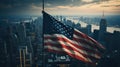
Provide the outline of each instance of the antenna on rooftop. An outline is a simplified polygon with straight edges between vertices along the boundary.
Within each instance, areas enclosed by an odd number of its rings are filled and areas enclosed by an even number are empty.
[[[102,14],[102,18],[104,18],[104,0],[101,0],[101,1],[103,5]]]
[[[44,0],[42,0],[42,11],[44,11]]]

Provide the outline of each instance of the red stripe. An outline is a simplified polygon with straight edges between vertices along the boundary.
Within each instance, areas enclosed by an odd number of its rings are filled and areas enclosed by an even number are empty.
[[[61,44],[60,43],[56,44],[50,43],[52,42],[48,42],[46,43],[45,41],[44,46],[47,46],[48,45],[60,48],[62,48]]]
[[[48,49],[47,50],[48,52],[52,52],[62,54],[66,54],[66,52],[64,51],[59,51],[51,49],[46,48]]]
[[[81,37],[82,38],[86,38],[86,35],[81,32],[79,32],[75,30],[74,33],[75,34]]]

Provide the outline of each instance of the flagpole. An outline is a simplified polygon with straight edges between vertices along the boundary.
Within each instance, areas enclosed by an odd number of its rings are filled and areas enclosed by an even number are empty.
[[[42,0],[42,13],[43,17],[43,21],[42,25],[43,23],[42,28],[42,39],[43,37],[42,42],[42,48],[43,46],[42,51],[42,59],[43,57],[42,62],[42,67],[45,67],[45,59],[44,46],[44,28],[43,30],[44,26],[44,13],[43,15],[44,9],[44,0]]]
[[[42,0],[43,4],[42,2],[42,11],[44,11],[44,0]]]

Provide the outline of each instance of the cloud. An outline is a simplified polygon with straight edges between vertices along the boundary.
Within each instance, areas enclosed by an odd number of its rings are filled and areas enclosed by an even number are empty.
[[[45,6],[48,7],[62,6],[72,6],[70,5],[74,6],[77,6],[86,4],[94,2],[99,2],[99,0],[45,0]],[[39,8],[42,4],[42,0],[1,0],[0,3],[1,3],[5,5],[12,5],[13,7],[17,7],[15,6],[19,4],[19,6],[24,7],[22,6],[26,7],[25,4],[27,5],[31,5],[33,3],[36,5],[34,6],[39,6]]]
[[[100,7],[120,7],[120,5],[103,5]]]
[[[81,0],[84,2],[93,2],[93,0]]]
[[[56,13],[58,11],[65,12],[65,9],[68,13],[69,9],[71,11],[72,9],[70,8],[74,8],[75,10],[73,11],[77,11],[79,7],[79,9],[83,8],[82,9],[84,10],[80,10],[79,11],[83,11],[83,13],[85,9],[86,11],[89,7],[89,11],[91,7],[92,8],[91,12],[92,12],[92,10],[96,11],[95,10],[94,8],[93,10],[93,6],[95,9],[97,6],[97,9],[99,5],[99,9],[101,7],[107,7],[105,8],[112,7],[119,7],[120,5],[120,1],[118,0],[105,0],[103,1],[108,3],[102,4],[103,2],[100,0],[45,0],[45,9],[49,11],[54,11],[55,9]],[[15,13],[17,14],[18,13],[22,14],[20,13],[31,13],[29,12],[33,13],[33,12],[37,13],[41,12],[39,11],[42,10],[42,0],[0,0],[0,14],[3,14],[10,13],[8,14]],[[116,3],[117,2],[119,3]]]

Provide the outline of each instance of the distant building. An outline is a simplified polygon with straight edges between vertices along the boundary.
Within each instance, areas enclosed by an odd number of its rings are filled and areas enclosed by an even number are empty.
[[[18,24],[17,29],[19,41],[20,44],[21,42],[22,46],[24,42],[25,44],[26,38],[26,32],[25,23],[24,22],[20,22],[22,23]]]
[[[87,31],[88,29],[87,34],[90,36],[92,32],[91,33],[92,26],[91,25],[87,25]]]
[[[60,21],[62,22],[63,21],[63,17],[61,15],[60,17]]]
[[[118,31],[114,31],[114,33],[106,33],[105,36],[106,48],[110,51],[119,50],[120,52],[119,46],[120,48],[120,32]],[[107,46],[107,44],[108,44],[108,45]]]
[[[82,24],[78,23],[76,24],[75,24],[74,28],[78,29],[79,31],[81,27],[81,25]]]
[[[4,21],[0,21],[0,66],[5,67],[16,67],[16,59],[17,47],[16,43],[17,45],[17,43],[16,39],[17,41],[16,36],[13,32],[13,24],[11,23],[7,20],[2,20]]]
[[[102,18],[100,22],[99,30],[99,34],[98,39],[101,43],[102,42],[104,41],[104,34],[106,33],[107,27],[107,23],[106,19]]]
[[[99,30],[97,30],[95,29],[93,33],[93,37],[95,40],[99,40],[98,39]]]
[[[18,66],[21,67],[32,67],[32,54],[27,52],[27,46],[20,46],[19,49],[19,54],[20,56],[19,57],[20,61],[19,59],[20,62]]]

